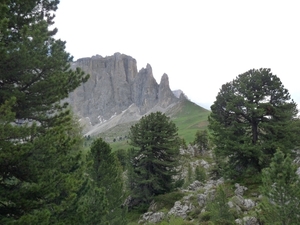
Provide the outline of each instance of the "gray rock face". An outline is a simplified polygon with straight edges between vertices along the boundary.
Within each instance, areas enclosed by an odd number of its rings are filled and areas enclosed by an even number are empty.
[[[120,53],[116,53],[112,56],[103,57],[98,55],[90,58],[82,58],[73,63],[72,68],[78,67],[90,75],[90,79],[71,93],[68,100],[74,111],[81,118],[89,117],[90,121],[92,125],[102,123],[112,117],[121,113],[134,103],[137,106],[141,115],[146,113],[155,106],[159,106],[164,108],[178,101],[170,89],[169,85],[168,76],[164,74],[159,85],[153,77],[151,66],[149,64],[138,72],[137,67],[136,60],[129,56]]]

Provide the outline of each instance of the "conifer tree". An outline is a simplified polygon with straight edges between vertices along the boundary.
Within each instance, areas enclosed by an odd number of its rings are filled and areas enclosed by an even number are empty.
[[[89,162],[91,160],[91,166],[89,170],[90,177],[91,177],[95,187],[103,190],[108,203],[107,209],[108,213],[106,216],[106,219],[111,225],[116,224],[121,224],[121,221],[125,218],[122,218],[122,212],[121,205],[124,199],[123,196],[123,188],[122,167],[115,154],[111,153],[111,148],[108,143],[99,138],[92,143],[91,150],[87,157]],[[93,222],[95,223],[99,222],[99,219]]]
[[[88,180],[88,184],[86,187],[86,192],[82,193],[78,202],[78,207],[76,210],[77,216],[74,218],[78,219],[72,224],[96,225],[94,224],[105,225],[110,224],[108,220],[107,215],[109,214],[108,205],[108,200],[106,197],[105,190],[102,188],[97,187],[94,181]]]
[[[228,200],[227,191],[224,185],[219,185],[216,190],[216,192],[214,198],[210,200],[207,204],[207,210],[209,211],[210,219],[213,223],[213,224],[220,225],[231,225],[235,224],[234,217],[230,210],[228,203]]]
[[[130,134],[129,136],[131,145],[134,147],[131,153],[131,165],[134,167],[129,175],[130,185],[132,192],[132,196],[143,203],[149,203],[155,195],[163,194],[171,191],[174,188],[173,175],[177,174],[176,168],[178,165],[179,147],[180,143],[177,134],[177,127],[166,115],[160,112],[156,112],[143,117],[139,122],[130,128]]]
[[[81,132],[76,123],[66,104],[59,103],[73,90],[88,78],[78,69],[74,71],[69,68],[73,58],[65,51],[65,42],[53,38],[57,30],[48,28],[53,25],[54,13],[58,6],[59,0],[29,0],[25,1],[17,0],[5,0],[0,2],[0,224],[72,224],[70,217],[70,209],[76,205],[78,191],[82,185],[82,177],[80,149],[82,143]]]
[[[283,85],[278,77],[272,74],[270,69],[252,69],[240,75],[234,80],[223,85],[218,94],[214,103],[211,107],[212,112],[209,118],[209,127],[213,136],[212,140],[215,146],[214,150],[216,155],[220,159],[225,160],[227,166],[225,170],[232,178],[245,174],[249,171],[256,173],[265,167],[269,165],[271,156],[276,152],[276,148],[279,147],[288,154],[298,143],[295,136],[290,128],[294,122],[296,114],[298,113],[297,106],[291,98],[289,92]]]
[[[299,177],[296,173],[297,169],[293,163],[289,155],[285,157],[283,152],[278,149],[271,161],[270,167],[266,168],[262,171],[262,185],[260,188],[262,194],[264,198],[260,205],[261,210],[260,213],[261,218],[264,222],[264,224],[280,224],[284,225],[295,224],[300,224],[300,214],[299,216],[300,208],[300,181]]]
[[[207,130],[201,130],[203,131],[198,130],[195,135],[194,145],[195,144],[197,144],[199,148],[199,149],[201,152],[207,150],[208,150],[208,134]]]

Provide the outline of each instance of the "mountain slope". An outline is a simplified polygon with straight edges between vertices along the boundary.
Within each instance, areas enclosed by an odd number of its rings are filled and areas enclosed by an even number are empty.
[[[115,144],[126,141],[130,127],[135,123],[143,116],[153,112],[160,111],[171,117],[179,129],[179,136],[185,139],[188,143],[194,140],[195,133],[199,129],[203,129],[207,124],[207,118],[209,111],[189,101],[182,91],[179,90],[172,92],[169,85],[169,79],[166,73],[162,75],[160,83],[157,83],[152,73],[152,69],[149,64],[138,72],[136,60],[130,56],[118,53],[116,53],[112,56],[103,57],[98,55],[88,58],[79,59],[71,65],[73,69],[78,67],[90,75],[89,80],[72,92],[67,100],[84,128],[84,132],[85,136],[94,137],[100,136],[106,141]]]
[[[195,134],[197,130],[205,129],[207,127],[208,123],[208,116],[210,112],[210,111],[205,109],[198,105],[186,99],[184,99],[174,107],[168,112],[166,112],[166,115],[170,116],[171,118],[178,128],[178,133],[181,138],[184,138],[187,143],[189,143],[193,141],[195,137]]]
[[[208,124],[208,119],[209,111],[186,99],[182,99],[177,103],[168,108],[164,113],[171,118],[178,128],[178,133],[179,137],[185,139],[186,143],[190,143],[194,140],[197,130],[205,129]],[[131,126],[137,122],[138,120],[125,123],[116,124],[115,126],[110,128],[103,132],[99,133],[94,133],[94,136],[99,136],[109,142],[113,149],[121,149],[119,148],[127,149],[129,146],[127,142],[128,133]]]

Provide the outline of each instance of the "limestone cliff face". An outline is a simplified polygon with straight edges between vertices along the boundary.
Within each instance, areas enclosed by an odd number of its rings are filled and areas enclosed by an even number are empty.
[[[90,58],[82,58],[73,63],[72,68],[80,67],[85,72],[90,74],[90,79],[70,94],[69,101],[75,113],[81,117],[88,117],[93,125],[103,122],[129,108],[133,104],[137,106],[141,116],[157,106],[164,108],[180,100],[174,96],[169,86],[168,76],[164,74],[159,85],[153,77],[151,66],[149,64],[138,72],[137,67],[136,60],[129,56],[120,53],[116,53],[112,56],[104,57],[96,55]]]

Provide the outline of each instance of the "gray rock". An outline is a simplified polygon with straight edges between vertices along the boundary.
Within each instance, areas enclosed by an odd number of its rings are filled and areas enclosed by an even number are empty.
[[[236,190],[234,191],[236,195],[244,196],[243,195],[245,190],[247,190],[247,188],[243,186],[241,186],[237,183],[235,184]]]
[[[299,177],[300,175],[300,167],[298,167],[296,173]]]
[[[205,206],[206,202],[206,200],[207,196],[203,194],[199,194],[198,197],[198,203],[201,208]]]
[[[236,224],[241,225],[259,225],[259,224],[258,220],[254,217],[251,217],[247,216],[247,217],[242,218],[244,219],[237,219],[235,220]]]
[[[195,156],[199,153],[196,152],[198,152],[198,148],[194,145],[189,144],[187,147],[187,149],[181,148],[180,149],[180,154],[183,155],[188,155]]]
[[[141,219],[140,219],[138,223],[141,224],[150,222],[151,223],[157,223],[161,221],[165,216],[166,215],[162,212],[147,212],[143,214]]]
[[[233,196],[232,200],[231,200],[234,205],[237,206],[245,211],[249,211],[250,210],[256,206],[256,204],[253,200],[249,199],[245,199],[241,196],[239,195],[235,195],[237,196]]]
[[[181,202],[180,201],[176,201],[174,205],[168,213],[168,215],[175,215],[176,217],[180,217],[184,219],[187,217],[187,213],[191,210],[191,204],[189,205],[183,204],[185,205],[181,204]]]
[[[193,182],[193,183],[188,186],[188,190],[196,191],[200,189],[202,187],[202,183],[199,181],[197,180]]]
[[[238,214],[242,212],[242,210],[239,206],[235,204],[231,201],[230,202],[229,200],[228,205],[230,208],[235,210]]]
[[[150,205],[147,211],[154,212],[156,212],[158,207],[156,202],[152,201],[150,204]]]
[[[256,204],[253,200],[249,199],[245,199],[244,202],[244,206],[246,210],[250,210],[256,206]]]
[[[237,196],[233,196],[232,199],[233,204],[238,205],[236,206],[243,207],[244,205],[244,201],[245,201],[243,197],[239,195],[235,195]]]
[[[71,65],[73,69],[78,67],[90,75],[89,80],[72,92],[67,100],[70,104],[75,114],[82,118],[88,117],[93,126],[107,121],[113,117],[120,114],[134,104],[138,109],[138,114],[143,115],[156,106],[161,108],[165,108],[172,104],[180,101],[173,93],[170,89],[168,77],[165,73],[161,78],[161,82],[159,85],[153,76],[151,67],[149,64],[138,72],[136,60],[129,56],[120,53],[116,53],[112,56],[102,57],[98,55],[90,58],[85,58],[79,59]]]

